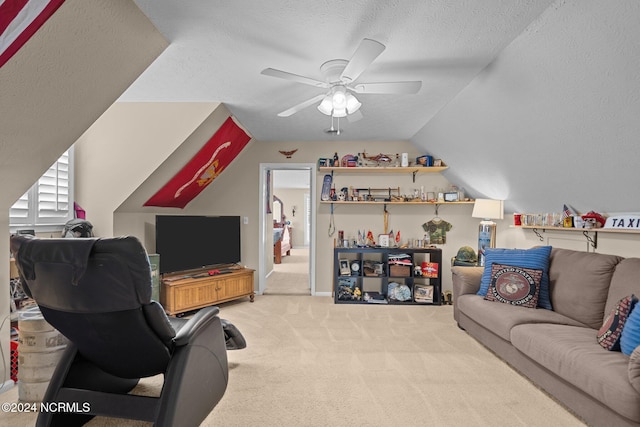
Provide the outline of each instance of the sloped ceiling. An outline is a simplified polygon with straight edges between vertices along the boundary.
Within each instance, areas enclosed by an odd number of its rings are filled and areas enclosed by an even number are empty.
[[[640,72],[640,3],[628,0],[607,4],[595,1],[562,1],[549,9],[486,68],[412,139],[416,144],[447,159],[450,168],[446,174],[450,180],[472,190],[474,196],[506,199],[505,208],[512,212],[560,212],[565,203],[583,214],[591,210],[604,213],[640,212],[640,205],[636,196],[640,178],[637,171],[640,157]]]
[[[89,0],[67,0],[40,29],[0,70],[0,186],[6,211],[27,190],[60,155],[73,144],[88,127],[103,113],[159,54],[167,46],[167,42],[132,1]]]
[[[259,141],[411,140],[419,150],[443,159],[450,167],[446,174],[448,180],[465,188],[472,197],[506,198],[506,211],[560,211],[564,202],[583,212],[593,209],[604,212],[640,211],[632,194],[640,182],[634,169],[637,163],[640,107],[639,78],[640,3],[634,0],[620,0],[613,3],[594,0],[467,1],[415,0],[292,1],[288,0],[228,2],[193,1],[179,6],[169,0],[135,0],[172,44],[119,100],[123,101],[222,101],[255,138]],[[361,77],[361,81],[422,80],[423,86],[417,95],[361,95],[363,119],[354,123],[341,121],[342,133],[338,137],[324,133],[331,121],[312,106],[286,119],[275,114],[319,93],[316,88],[260,75],[262,69],[271,67],[321,80],[319,65],[332,58],[348,59],[365,36],[385,43],[386,49]]]

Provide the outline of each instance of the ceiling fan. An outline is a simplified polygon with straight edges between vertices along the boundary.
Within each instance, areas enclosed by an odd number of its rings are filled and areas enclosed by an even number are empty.
[[[353,94],[415,94],[421,89],[422,81],[408,81],[361,83],[355,82],[366,69],[386,48],[383,44],[375,40],[364,38],[350,60],[336,59],[328,61],[321,65],[320,69],[324,77],[323,81],[271,68],[263,69],[261,74],[305,84],[324,89],[325,92],[278,113],[278,117],[288,117],[310,106],[319,102],[318,110],[324,114],[333,117],[346,117],[357,112],[362,105]]]

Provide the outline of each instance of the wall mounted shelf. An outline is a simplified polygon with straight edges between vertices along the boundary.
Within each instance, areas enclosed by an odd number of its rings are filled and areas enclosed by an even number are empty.
[[[597,249],[597,245],[598,233],[607,233],[630,234],[640,234],[640,230],[594,228],[589,229],[585,228],[555,227],[556,226],[515,226],[515,228],[530,229],[542,242],[544,239],[538,230],[542,230],[543,233],[547,231],[572,232],[581,232],[594,249]],[[593,234],[593,237],[590,235]]]
[[[444,205],[451,205],[470,204],[474,204],[475,200],[452,202],[441,202],[419,201],[334,201],[328,200],[330,201],[320,201],[320,203],[324,204],[347,205],[345,204],[356,205],[399,205],[437,205],[435,206]]]
[[[385,167],[378,167],[362,166],[360,167],[318,167],[319,171],[333,174],[333,172],[348,173],[380,173],[397,174],[410,173],[412,174],[413,182],[415,182],[415,177],[417,173],[440,173],[449,168],[446,166],[436,166],[424,167],[420,166],[400,167],[389,166]]]

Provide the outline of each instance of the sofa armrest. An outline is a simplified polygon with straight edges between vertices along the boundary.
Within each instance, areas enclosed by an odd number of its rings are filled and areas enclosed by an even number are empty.
[[[451,267],[452,275],[453,295],[454,303],[460,295],[477,293],[480,287],[481,279],[484,267],[470,267],[455,266]]]

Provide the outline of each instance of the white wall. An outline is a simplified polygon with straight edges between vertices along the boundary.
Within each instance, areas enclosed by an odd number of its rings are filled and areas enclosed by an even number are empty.
[[[273,194],[282,200],[284,209],[284,213],[287,221],[290,221],[293,232],[292,235],[292,243],[294,247],[299,247],[304,246],[305,222],[305,213],[304,206],[305,194],[309,194],[309,189],[303,189],[282,188],[274,190]],[[293,215],[292,210],[295,205],[296,211],[295,216]]]
[[[636,212],[640,209],[635,196],[640,180],[637,169],[640,146],[637,139],[640,132],[640,52],[640,2],[633,0],[606,2],[595,0],[559,0],[516,39],[466,88],[411,139],[414,143],[447,160],[452,169],[445,175],[469,188],[475,188],[474,197],[505,198],[507,212],[559,212],[565,203],[584,213],[593,210],[601,212]]]

